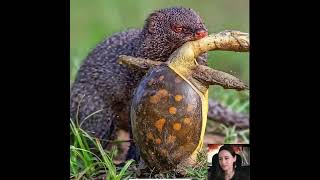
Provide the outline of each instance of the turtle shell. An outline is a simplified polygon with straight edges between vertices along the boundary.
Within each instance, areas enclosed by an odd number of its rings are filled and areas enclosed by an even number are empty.
[[[133,136],[136,144],[139,148],[142,159],[150,166],[159,169],[169,169],[174,167],[183,160],[191,156],[193,152],[197,149],[201,135],[202,125],[202,120],[201,99],[197,92],[193,89],[191,85],[171,69],[167,66],[161,66],[152,69],[146,74],[136,89],[133,99],[131,109],[131,121]]]

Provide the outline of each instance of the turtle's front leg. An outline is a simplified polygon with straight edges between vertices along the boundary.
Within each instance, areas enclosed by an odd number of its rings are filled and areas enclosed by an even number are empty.
[[[118,61],[120,64],[124,64],[130,68],[134,68],[144,72],[146,72],[151,68],[155,66],[157,66],[162,64],[165,62],[156,61],[148,59],[141,58],[139,57],[134,57],[125,55],[121,55],[118,57]]]
[[[245,84],[239,79],[227,73],[213,69],[209,67],[201,65],[198,65],[197,67],[193,69],[192,76],[192,77],[196,79],[204,84],[209,85],[219,85],[225,88],[225,89],[229,89],[244,90],[249,89],[247,85]]]

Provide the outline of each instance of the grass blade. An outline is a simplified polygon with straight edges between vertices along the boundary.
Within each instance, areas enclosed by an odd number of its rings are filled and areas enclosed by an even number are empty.
[[[123,178],[121,177],[125,175],[125,173],[131,164],[132,163],[135,161],[132,159],[126,162],[126,163],[122,168],[118,176],[119,178]]]

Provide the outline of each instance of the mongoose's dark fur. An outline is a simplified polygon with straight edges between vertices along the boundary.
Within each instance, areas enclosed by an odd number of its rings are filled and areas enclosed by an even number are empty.
[[[106,39],[95,48],[87,57],[81,66],[71,90],[70,105],[70,115],[73,120],[78,120],[82,128],[90,134],[103,140],[110,140],[114,138],[116,126],[122,128],[129,130],[129,113],[133,90],[144,74],[135,71],[117,63],[118,55],[128,55],[138,57],[142,57],[160,61],[166,61],[173,51],[187,41],[194,40],[201,38],[207,34],[207,30],[200,17],[193,10],[180,7],[175,7],[156,11],[149,15],[142,30],[134,29],[116,34]],[[207,55],[204,54],[198,58],[199,64],[206,64]]]

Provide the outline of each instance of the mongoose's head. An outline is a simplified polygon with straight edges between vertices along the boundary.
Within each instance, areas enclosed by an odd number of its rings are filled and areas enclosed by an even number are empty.
[[[146,40],[144,43],[144,47],[148,50],[148,56],[150,57],[157,58],[170,55],[172,52],[183,44],[188,41],[200,39],[208,35],[207,30],[202,20],[198,14],[193,10],[189,8],[177,7],[173,7],[171,8],[161,9],[151,13],[147,19],[143,30]]]

